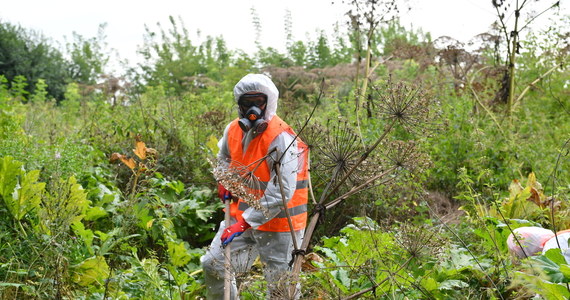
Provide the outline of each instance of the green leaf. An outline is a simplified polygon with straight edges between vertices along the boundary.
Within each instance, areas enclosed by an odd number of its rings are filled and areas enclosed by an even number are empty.
[[[564,264],[560,266],[560,270],[562,274],[563,274],[565,278],[565,282],[570,282],[570,266],[566,264]]]
[[[185,188],[183,183],[179,181],[172,181],[168,183],[168,186],[173,189],[176,194],[178,195],[185,190],[183,189]]]
[[[449,290],[460,289],[469,287],[469,286],[466,282],[459,280],[449,279],[451,280],[446,280],[440,283],[439,288],[439,290]]]
[[[541,256],[531,257],[531,258],[542,271],[549,277],[552,282],[557,283],[564,282],[565,277],[560,270],[560,266],[555,262],[551,260],[546,256],[540,255]],[[549,249],[547,253],[551,251],[556,250],[561,251],[558,249]],[[550,256],[556,257],[552,252]]]
[[[74,222],[81,221],[85,215],[87,209],[89,205],[86,192],[72,175],[66,180],[60,179],[55,187],[50,190],[51,192],[47,193],[41,207],[40,215],[42,223],[45,227],[46,233],[51,234],[51,230],[67,230]]]
[[[27,173],[21,171],[20,181],[13,190],[12,195],[3,197],[8,208],[13,217],[17,220],[21,220],[25,215],[39,207],[42,195],[45,189],[45,183],[37,183],[39,176],[39,170],[35,170]]]
[[[437,289],[438,289],[438,282],[432,277],[425,277],[422,281],[422,285],[426,290],[431,291]]]
[[[107,216],[107,213],[104,208],[103,208],[99,206],[95,206],[95,207],[89,207],[84,218],[85,220],[89,221],[93,221],[101,218]]]
[[[566,264],[566,261],[559,248],[554,248],[547,250],[545,254],[543,255],[546,257],[551,261],[558,265]]]
[[[208,221],[209,217],[213,214],[214,210],[210,209],[199,209],[195,211],[198,218],[204,221]]]
[[[150,220],[155,219],[150,215],[150,211],[146,206],[144,203],[139,203],[134,206],[134,212],[139,222],[136,224],[141,228],[147,230],[151,229],[148,226]]]
[[[94,234],[92,230],[88,229],[87,228],[86,230],[84,225],[81,221],[77,221],[73,223],[72,223],[71,227],[75,234],[79,236],[85,244],[90,254],[93,255],[94,251],[92,247],[92,243],[94,238]]]
[[[0,160],[0,196],[7,202],[6,198],[11,198],[11,196],[18,183],[18,176],[20,175],[22,163],[15,161],[11,156],[7,156]]]
[[[519,278],[527,282],[525,285],[526,287],[535,292],[541,296],[545,299],[565,300],[570,298],[570,293],[567,289],[566,286],[558,283],[548,282],[550,281],[545,280],[540,276],[531,275],[526,273],[520,272],[515,272],[515,278]]]
[[[88,286],[94,283],[102,284],[104,280],[108,278],[109,274],[109,267],[106,262],[104,256],[96,256],[87,259],[81,263],[77,265],[71,267],[72,273],[72,277],[74,282],[82,286]]]
[[[207,148],[211,151],[214,156],[216,156],[219,150],[218,145],[218,140],[214,135],[210,135],[209,139],[208,137],[208,141],[206,144]]]
[[[170,259],[170,261],[174,266],[181,267],[185,265],[190,261],[191,257],[187,252],[184,242],[177,243],[173,242],[168,242],[168,252]]]

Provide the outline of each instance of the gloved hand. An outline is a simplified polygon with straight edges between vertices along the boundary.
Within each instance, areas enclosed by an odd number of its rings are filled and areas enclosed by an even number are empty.
[[[218,196],[224,204],[226,200],[231,200],[232,198],[231,192],[226,189],[225,188],[221,183],[218,183]]]
[[[229,227],[230,228],[225,229],[221,237],[222,245],[225,246],[231,242],[234,238],[240,235],[246,230],[251,227],[246,221],[242,219],[237,222]]]

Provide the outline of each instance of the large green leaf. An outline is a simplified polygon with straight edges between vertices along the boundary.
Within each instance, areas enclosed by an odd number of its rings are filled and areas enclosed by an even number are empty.
[[[170,259],[171,263],[175,266],[181,267],[187,264],[191,259],[191,257],[187,252],[187,251],[183,241],[178,243],[174,242],[168,242],[168,252]]]
[[[42,195],[45,189],[45,183],[38,183],[39,174],[38,170],[31,171],[26,173],[21,168],[21,163],[15,160],[11,157],[7,156],[0,160],[0,194],[10,213],[17,221],[21,220],[25,215],[39,207]]]
[[[570,278],[566,277],[561,271],[559,263],[564,264],[566,263],[564,259],[560,253],[560,249],[551,249],[547,251],[546,255],[540,255],[532,258],[533,262],[549,277],[550,281],[556,283],[569,282]],[[560,261],[560,256],[562,258]]]
[[[39,170],[35,170],[24,174],[21,178],[20,187],[15,189],[13,194],[14,200],[11,207],[9,207],[13,215],[17,220],[21,220],[26,214],[38,208],[41,202],[43,192],[45,191],[45,183],[42,182],[38,183],[39,175]]]
[[[72,273],[73,271],[72,277],[74,282],[82,286],[87,286],[97,282],[97,283],[102,284],[104,280],[108,278],[109,274],[109,267],[106,262],[104,256],[96,256],[87,259],[79,264],[71,267]]]
[[[103,217],[107,216],[107,212],[103,207],[97,206],[92,207],[88,208],[84,219],[88,221],[94,221]]]
[[[18,183],[18,177],[21,172],[21,168],[22,164],[20,162],[16,161],[10,156],[6,156],[0,160],[0,195],[4,200],[8,197],[11,198],[12,194]]]
[[[95,254],[94,253],[92,246],[94,235],[93,231],[89,229],[86,229],[84,225],[81,221],[77,221],[73,223],[72,223],[71,227],[76,235],[78,235],[83,241],[87,247],[88,250],[91,255]]]
[[[514,276],[522,279],[527,282],[526,287],[529,288],[545,299],[566,300],[570,298],[570,293],[564,284],[555,283],[545,280],[541,277],[521,272],[516,272]]]

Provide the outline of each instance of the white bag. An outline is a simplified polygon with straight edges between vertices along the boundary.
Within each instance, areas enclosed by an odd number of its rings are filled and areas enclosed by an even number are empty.
[[[554,236],[554,232],[550,230],[539,227],[520,227],[513,230],[513,233],[510,234],[507,239],[507,244],[509,252],[520,258],[524,258],[529,256],[533,256],[541,253],[545,244],[550,238]],[[516,234],[516,238],[518,239],[518,243],[513,234]]]

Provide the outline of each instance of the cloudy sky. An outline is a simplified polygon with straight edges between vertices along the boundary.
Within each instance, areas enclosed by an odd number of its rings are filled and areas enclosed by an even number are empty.
[[[108,0],[88,1],[66,0],[21,0],[17,1],[4,1],[0,10],[0,20],[18,24],[24,27],[42,32],[44,36],[63,43],[64,37],[71,38],[73,31],[87,38],[96,37],[99,24],[106,23],[106,40],[111,48],[117,49],[121,58],[137,61],[136,46],[142,44],[145,24],[156,30],[157,21],[167,26],[169,16],[180,17],[191,33],[200,30],[202,35],[223,36],[230,49],[241,49],[250,53],[254,51],[255,32],[251,16],[251,7],[255,8],[262,26],[261,42],[263,46],[269,46],[282,50],[285,46],[284,20],[287,9],[291,12],[294,39],[305,40],[307,36],[314,37],[317,30],[324,30],[330,34],[333,30],[335,22],[344,23],[346,9],[341,0],[166,0],[157,1],[139,0]],[[490,0],[408,0],[411,10],[401,16],[402,24],[431,32],[433,37],[445,35],[464,41],[479,33],[485,32],[496,18],[495,13]],[[568,5],[567,1],[561,1],[563,5]]]

